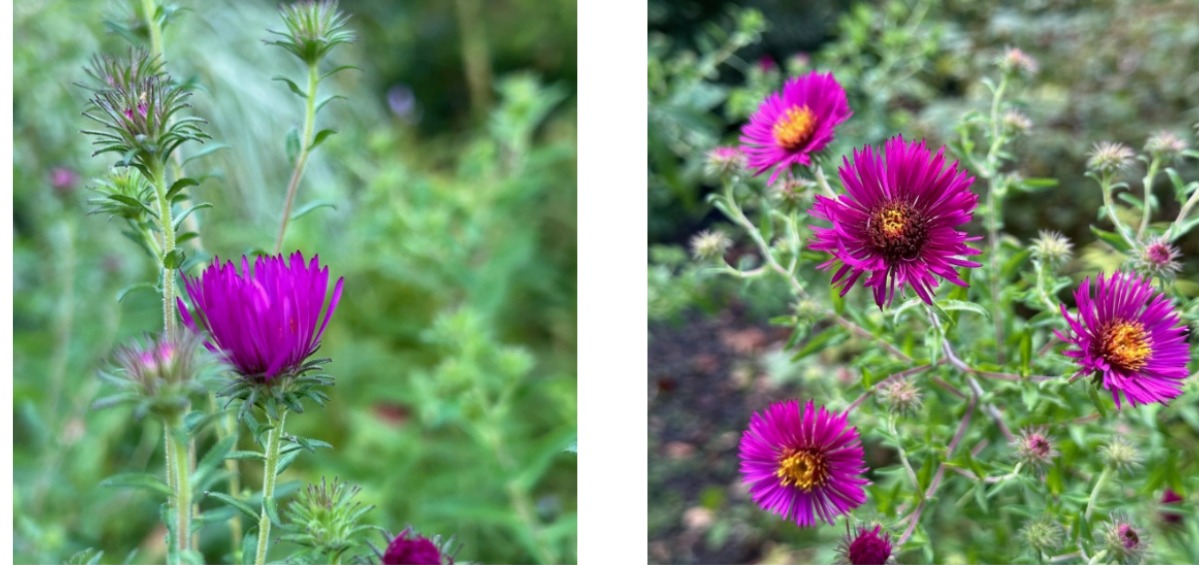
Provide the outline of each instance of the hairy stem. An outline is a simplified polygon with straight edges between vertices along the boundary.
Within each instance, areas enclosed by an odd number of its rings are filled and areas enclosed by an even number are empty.
[[[269,542],[271,523],[267,508],[273,501],[283,433],[283,429],[287,413],[285,408],[280,412],[278,421],[272,420],[268,417],[268,424],[273,427],[268,433],[268,442],[266,448],[266,459],[264,469],[262,494],[263,498],[263,505],[261,510],[257,544],[256,565],[262,565],[266,562],[266,558]]]
[[[1138,240],[1142,239],[1150,221],[1151,210],[1152,184],[1162,160],[1158,157],[1154,157],[1151,162],[1146,176],[1143,180],[1144,199],[1142,209],[1142,220],[1138,229],[1136,236]]]
[[[1084,514],[1084,516],[1088,521],[1092,514],[1095,502],[1100,492],[1111,473],[1111,466],[1105,466],[1098,479],[1088,499]]]
[[[163,49],[162,32],[156,17],[157,5],[155,0],[142,0],[141,4],[146,24],[149,31],[152,53],[161,59],[165,58]]]
[[[1191,195],[1182,207],[1177,217],[1168,230],[1168,237],[1171,241],[1174,236],[1174,231],[1181,227],[1182,223],[1186,218],[1191,209],[1199,202],[1199,189],[1196,189]]]
[[[999,310],[1001,289],[999,266],[999,232],[1001,221],[1002,198],[997,194],[1003,181],[998,178],[999,160],[999,151],[1006,140],[1003,134],[999,114],[999,110],[1003,95],[1008,83],[1008,75],[1005,73],[994,93],[991,108],[991,131],[990,146],[987,156],[984,173],[989,182],[988,197],[988,220],[987,225],[990,248],[990,271],[991,277],[990,286],[993,309]],[[996,343],[997,360],[1000,364],[1004,364],[1004,354],[1003,317],[994,316],[993,320]]]
[[[303,175],[308,158],[312,148],[315,117],[315,102],[317,87],[319,81],[318,68],[315,63],[308,66],[308,86],[304,127],[301,139],[301,147],[292,172],[287,189],[287,193],[280,226],[274,251],[276,254],[280,253],[298,186]]]
[[[1100,183],[1105,207],[1116,231],[1129,245],[1135,247],[1135,242],[1128,235],[1129,231],[1123,225],[1120,221],[1117,215],[1112,196],[1111,180],[1110,175],[1105,174]]]
[[[190,441],[181,417],[177,416],[165,423],[167,451],[169,462],[168,477],[173,476],[170,485],[173,491],[173,505],[175,524],[174,548],[177,558],[181,563],[183,554],[191,549],[191,515],[192,509],[190,475]]]
[[[823,171],[823,166],[818,164],[815,168],[815,177],[822,192],[829,198],[836,199],[837,195],[833,192]]]
[[[160,264],[162,268],[163,307],[164,325],[164,330],[168,337],[172,339],[176,337],[176,331],[174,269],[166,267],[166,259],[174,250],[176,246],[176,240],[171,205],[168,199],[162,162],[156,161],[151,169],[152,177],[151,181],[155,189],[158,205],[159,224],[162,234],[162,246],[160,256]]]

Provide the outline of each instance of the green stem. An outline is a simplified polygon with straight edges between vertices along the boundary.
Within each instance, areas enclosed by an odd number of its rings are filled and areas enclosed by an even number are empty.
[[[988,200],[988,232],[990,247],[991,295],[993,308],[1000,309],[999,235],[1002,201],[1001,197],[997,194],[1003,182],[998,180],[999,160],[998,154],[1005,141],[1001,127],[999,111],[1003,95],[1009,82],[1008,75],[1004,74],[994,94],[991,107],[991,133],[990,144],[983,173],[989,181]],[[997,359],[1001,365],[1004,361],[1003,316],[994,316],[994,328],[996,343]]]
[[[1105,467],[1098,479],[1088,499],[1084,515],[1084,516],[1088,521],[1091,517],[1094,504],[1101,490],[1111,473],[1111,467]]]
[[[1044,286],[1044,268],[1041,261],[1034,261],[1034,265],[1037,273],[1037,290],[1043,304],[1045,304],[1048,312],[1054,312],[1058,310],[1050,298]]]
[[[275,254],[280,253],[298,186],[303,175],[308,157],[312,148],[315,117],[315,101],[319,77],[316,63],[308,65],[308,84],[305,119],[303,133],[301,139],[301,148],[290,178],[280,227],[275,246]]]
[[[829,198],[836,199],[837,195],[833,191],[830,186],[824,173],[822,165],[818,164],[815,168],[815,177],[822,192]]]
[[[1128,235],[1129,231],[1125,228],[1118,218],[1112,196],[1111,179],[1110,175],[1105,174],[1100,183],[1105,207],[1116,231],[1130,246],[1135,247],[1135,243]]]
[[[268,414],[268,424],[273,427],[269,432],[266,450],[266,460],[264,468],[263,485],[263,504],[260,516],[256,560],[256,565],[262,565],[266,562],[266,558],[270,535],[271,523],[267,508],[273,501],[283,429],[287,413],[285,409],[280,412],[278,421],[271,420]]]
[[[176,334],[175,295],[174,274],[172,269],[166,266],[165,260],[174,250],[176,246],[176,239],[170,203],[166,195],[165,176],[162,163],[156,160],[151,169],[153,186],[155,190],[159,209],[159,223],[163,236],[163,243],[160,255],[160,262],[162,272],[164,331],[169,338],[174,338]]]
[[[1174,234],[1175,230],[1178,229],[1186,218],[1190,211],[1199,201],[1199,189],[1196,189],[1191,195],[1181,209],[1177,217],[1170,227],[1167,232],[1167,239],[1171,240],[1175,237]]]
[[[175,519],[175,537],[174,537],[176,556],[182,563],[182,555],[191,548],[191,513],[192,509],[190,475],[190,440],[180,417],[176,417],[167,424],[166,441],[168,446],[168,456],[174,457],[169,474],[175,475],[173,483]]]
[[[231,536],[231,549],[234,562],[241,563],[242,553],[242,519],[240,513],[236,513],[230,520],[229,525]],[[240,471],[237,459],[229,458],[224,461],[225,468],[229,474],[228,483],[228,493],[235,498],[240,498]],[[236,432],[237,423],[233,413],[222,415],[216,428],[218,442],[232,435]],[[209,406],[212,413],[220,412],[214,392],[209,393]]]
[[[1151,162],[1146,176],[1143,181],[1144,197],[1143,205],[1142,220],[1137,232],[1136,236],[1139,241],[1142,238],[1147,228],[1150,221],[1151,209],[1150,203],[1152,195],[1152,184],[1161,163],[1160,157],[1154,157]]]
[[[505,487],[509,500],[521,521],[525,524],[529,531],[529,535],[535,553],[534,557],[537,563],[546,564],[556,563],[557,559],[551,547],[544,538],[543,530],[533,510],[533,506],[528,489],[522,486],[514,478],[507,481]],[[514,476],[517,465],[503,447],[503,441],[498,431],[500,427],[494,423],[489,423],[486,428],[479,430],[485,441],[492,450],[498,462],[508,476]]]
[[[157,10],[157,6],[154,0],[142,0],[142,7],[146,25],[149,30],[152,51],[151,54],[157,56],[161,59],[165,59],[163,48],[162,32],[155,16]]]

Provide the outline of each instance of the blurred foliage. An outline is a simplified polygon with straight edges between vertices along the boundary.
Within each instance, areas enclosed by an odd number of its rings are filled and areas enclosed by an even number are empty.
[[[304,484],[335,476],[363,487],[358,500],[376,507],[363,520],[396,532],[408,525],[458,540],[460,560],[494,562],[575,561],[575,455],[567,452],[576,434],[574,1],[477,3],[474,28],[486,23],[487,106],[471,108],[454,3],[342,2],[358,41],[335,52],[334,62],[363,68],[331,77],[321,92],[347,95],[319,116],[317,126],[338,129],[312,158],[296,206],[312,211],[291,224],[285,248],[316,253],[347,286],[320,353],[338,380],[327,408],[291,416],[288,430],[335,446],[300,458],[281,476],[282,505]],[[116,345],[161,326],[161,304],[153,292],[120,290],[155,277],[155,263],[118,232],[119,219],[85,213],[111,159],[94,157],[83,135],[84,66],[93,53],[124,53],[130,40],[145,41],[134,7],[126,2],[39,0],[18,3],[14,11],[14,291],[14,473],[15,561],[59,563],[87,548],[103,550],[102,562],[158,562],[164,558],[157,499],[145,493],[101,487],[100,480],[121,471],[162,472],[161,430],[122,411],[88,412],[100,386],[96,374]],[[285,53],[262,43],[279,24],[274,2],[185,3],[171,15],[164,39],[168,71],[200,89],[190,100],[215,141],[183,148],[190,176],[207,178],[193,193],[216,206],[198,216],[201,237],[186,244],[189,255],[231,257],[271,244],[290,171],[285,150],[287,131],[302,120],[303,102],[270,76],[298,77],[304,70]],[[202,549],[209,562],[228,562],[229,529],[220,521],[204,526]],[[261,481],[261,465],[241,463],[242,484],[250,491]],[[196,450],[202,456],[215,438],[202,436]]]

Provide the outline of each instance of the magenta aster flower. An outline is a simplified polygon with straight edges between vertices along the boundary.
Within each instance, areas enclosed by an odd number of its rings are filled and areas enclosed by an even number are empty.
[[[766,98],[742,129],[741,139],[750,167],[760,174],[771,168],[775,168],[769,182],[773,183],[782,171],[795,164],[810,165],[812,153],[822,150],[833,138],[834,128],[852,116],[844,90],[831,73],[821,75],[813,72],[786,82],[781,92],[774,92]]]
[[[853,565],[884,565],[888,563],[892,555],[892,547],[889,533],[881,531],[881,526],[877,525],[871,530],[859,525],[856,532],[846,536],[840,549],[841,561]]]
[[[1177,505],[1184,500],[1182,496],[1170,488],[1166,488],[1161,499],[1161,504],[1166,505]],[[1164,521],[1171,524],[1177,524],[1181,523],[1183,519],[1183,515],[1175,512],[1163,511],[1161,515]]]
[[[856,428],[847,425],[848,414],[829,413],[823,406],[817,412],[811,400],[802,410],[797,399],[773,404],[763,412],[754,414],[741,440],[739,452],[741,473],[754,501],[764,509],[796,522],[801,527],[813,526],[818,518],[832,524],[836,516],[847,513],[864,503],[866,496],[862,487],[869,482],[860,476],[866,471],[863,451]]]
[[[178,307],[185,326],[199,332],[201,324],[208,332],[210,350],[217,351],[244,377],[268,382],[281,375],[287,375],[297,370],[319,347],[321,337],[341,297],[344,280],[339,277],[322,322],[321,315],[328,290],[329,270],[320,266],[316,255],[306,266],[302,253],[297,251],[286,261],[283,256],[257,257],[252,272],[248,259],[242,256],[240,273],[231,261],[221,264],[219,258],[198,278],[182,277],[200,325],[195,321],[182,300],[178,298]]]
[[[1079,363],[1078,375],[1094,375],[1096,383],[1111,391],[1117,408],[1121,408],[1121,393],[1134,405],[1155,402],[1165,403],[1181,394],[1182,381],[1187,375],[1188,349],[1184,340],[1185,328],[1180,325],[1179,316],[1165,296],[1154,291],[1148,278],[1118,271],[1109,278],[1100,273],[1093,295],[1091,279],[1086,278],[1074,293],[1078,308],[1078,318],[1071,317],[1063,304],[1060,309],[1070,327],[1070,336],[1054,330],[1058,337],[1076,347],[1063,353]]]
[[[965,244],[980,239],[953,228],[970,221],[978,199],[969,189],[974,179],[954,163],[945,168],[944,147],[933,156],[923,142],[905,143],[901,135],[887,141],[879,154],[869,146],[853,152],[853,164],[847,158],[838,171],[848,194],[833,199],[818,195],[811,211],[812,216],[832,222],[832,228],[813,227],[815,238],[811,249],[832,253],[832,258],[818,267],[824,269],[839,266],[831,282],[841,286],[842,297],[864,275],[868,275],[864,285],[873,289],[875,301],[880,308],[891,303],[897,287],[909,285],[924,302],[932,304],[932,292],[938,283],[936,275],[956,285],[967,286],[954,269],[959,266],[976,267],[981,265],[961,257],[981,253]]]
[[[410,529],[406,529],[393,539],[387,548],[382,558],[382,565],[442,565],[442,554],[436,545],[429,539],[412,533]],[[413,535],[409,539],[409,534]]]

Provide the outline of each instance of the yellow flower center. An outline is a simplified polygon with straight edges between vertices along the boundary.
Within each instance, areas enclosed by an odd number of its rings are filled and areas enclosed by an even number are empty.
[[[899,201],[893,201],[880,206],[872,211],[868,219],[867,230],[871,243],[875,250],[891,260],[912,259],[919,255],[927,235],[927,227],[920,212],[909,204]]]
[[[809,107],[805,105],[789,107],[775,124],[773,128],[773,134],[777,143],[785,149],[794,151],[798,149],[808,140],[815,128],[815,117]]]
[[[1106,326],[1101,333],[1100,344],[1102,355],[1110,364],[1127,371],[1135,371],[1144,367],[1151,352],[1149,336],[1140,322],[1118,321]]]
[[[825,484],[829,477],[829,471],[827,463],[821,454],[808,450],[788,450],[780,459],[776,475],[781,481],[784,486],[795,486],[806,492]]]

